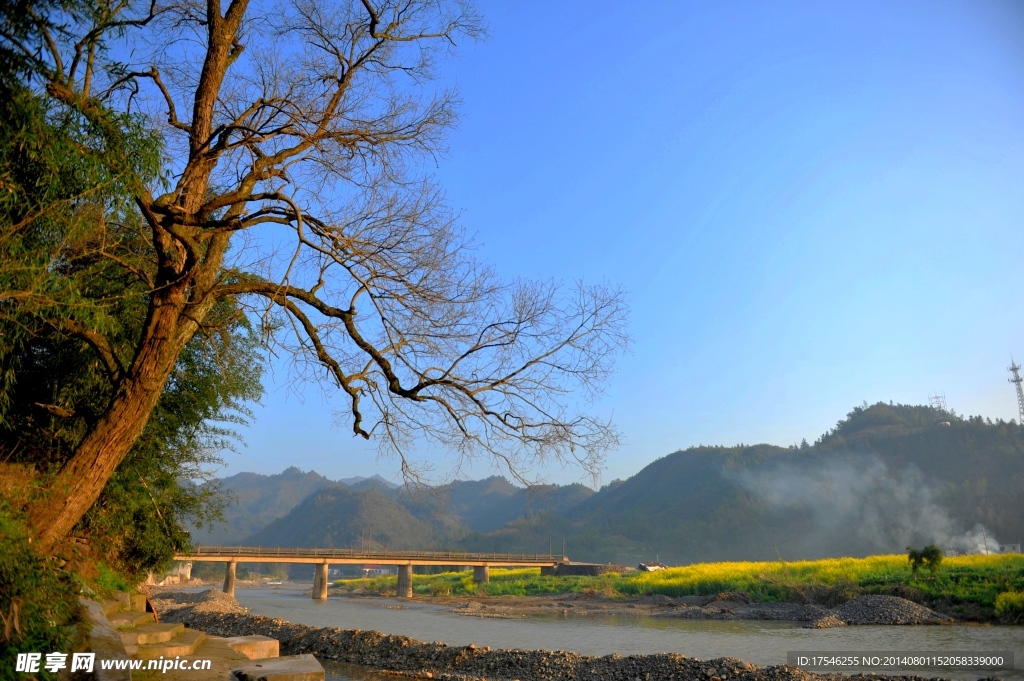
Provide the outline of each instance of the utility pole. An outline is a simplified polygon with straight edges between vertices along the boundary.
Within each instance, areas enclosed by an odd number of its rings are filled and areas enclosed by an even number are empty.
[[[1024,381],[1019,373],[1021,366],[1015,363],[1011,357],[1011,364],[1007,370],[1012,373],[1013,377],[1007,381],[1015,385],[1018,402],[1018,413],[1019,411],[1018,425],[1024,425],[1024,389],[1021,388]]]
[[[929,396],[929,404],[934,408],[944,414],[948,412],[945,395],[942,393],[937,393]]]

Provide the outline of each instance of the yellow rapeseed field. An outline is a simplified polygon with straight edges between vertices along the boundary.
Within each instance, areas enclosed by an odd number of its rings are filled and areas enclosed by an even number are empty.
[[[427,595],[535,595],[571,592],[600,593],[611,597],[661,593],[668,596],[711,595],[726,592],[744,592],[756,600],[788,600],[798,593],[818,599],[837,598],[839,602],[860,593],[891,593],[893,588],[906,587],[930,598],[945,598],[955,602],[973,602],[992,608],[999,593],[1024,591],[1024,556],[1017,554],[999,555],[946,557],[935,574],[922,569],[916,577],[906,555],[882,555],[863,558],[836,558],[804,561],[738,562],[701,563],[652,572],[610,573],[596,577],[563,577],[541,576],[537,569],[491,569],[489,584],[475,585],[469,572],[458,572],[414,576],[414,591]],[[396,577],[343,580],[336,583],[343,588],[385,592],[395,589]],[[1009,608],[1010,596],[1004,600]]]

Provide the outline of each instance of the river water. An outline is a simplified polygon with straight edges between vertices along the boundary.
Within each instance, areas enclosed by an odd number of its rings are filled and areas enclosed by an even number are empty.
[[[741,620],[724,621],[628,616],[574,616],[548,615],[509,619],[485,618],[448,613],[445,607],[414,600],[335,598],[314,602],[305,591],[285,589],[238,589],[235,598],[255,613],[313,626],[371,630],[408,636],[418,640],[506,648],[562,650],[597,656],[618,653],[622,655],[673,652],[696,658],[736,657],[761,666],[786,663],[788,651],[928,652],[933,654],[1014,652],[1015,671],[983,672],[916,671],[916,675],[969,681],[991,675],[1014,681],[1024,681],[1024,626],[853,626],[820,630],[802,628],[802,623]],[[386,678],[352,666],[325,664],[331,680],[356,679],[369,681]]]

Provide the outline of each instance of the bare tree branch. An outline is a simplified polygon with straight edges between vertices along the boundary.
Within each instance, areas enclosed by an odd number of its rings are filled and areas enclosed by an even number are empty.
[[[612,371],[614,357],[626,346],[624,295],[614,287],[504,281],[472,257],[472,247],[429,175],[456,118],[457,92],[430,88],[436,60],[461,38],[483,35],[482,20],[459,0],[291,0],[268,11],[241,0],[183,0],[127,17],[127,0],[106,0],[76,36],[50,36],[51,77],[45,87],[53,100],[98,123],[137,121],[142,114],[165,135],[163,183],[129,182],[135,206],[119,207],[123,239],[100,240],[90,254],[146,285],[147,316],[142,333],[130,349],[112,347],[99,328],[60,326],[61,332],[90,342],[107,367],[114,396],[57,481],[84,498],[93,493],[141,431],[182,347],[197,333],[213,333],[209,314],[219,300],[237,300],[265,330],[273,347],[291,354],[298,369],[337,385],[341,417],[358,437],[378,439],[382,452],[398,455],[406,479],[416,481],[424,470],[412,458],[422,442],[450,450],[456,466],[481,456],[528,483],[531,469],[550,461],[574,463],[594,475],[619,435],[608,421],[587,413]],[[66,529],[78,506],[66,510],[36,509],[33,525]],[[130,40],[129,64],[113,63],[103,41],[123,33]],[[20,291],[4,298],[21,305]]]

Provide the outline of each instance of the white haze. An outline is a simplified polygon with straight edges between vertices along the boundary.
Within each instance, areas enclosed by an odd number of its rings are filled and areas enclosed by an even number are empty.
[[[999,551],[996,539],[980,524],[966,532],[936,501],[936,494],[919,469],[911,467],[901,471],[891,470],[876,454],[806,459],[799,464],[792,463],[741,470],[732,475],[744,489],[776,511],[795,510],[810,513],[814,527],[813,535],[806,538],[808,544],[840,546],[875,552],[903,552],[907,546],[921,546],[932,543],[947,551],[982,554]]]

